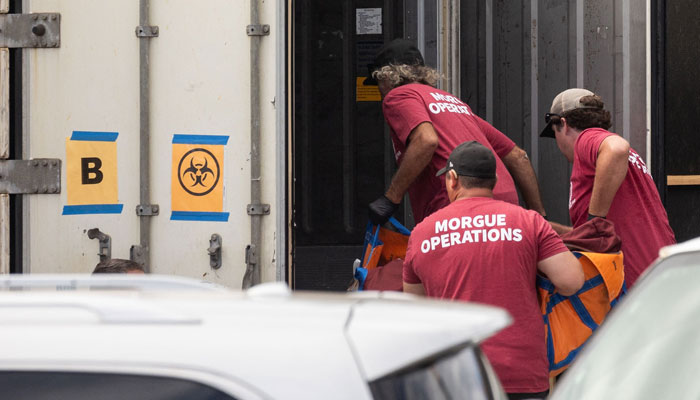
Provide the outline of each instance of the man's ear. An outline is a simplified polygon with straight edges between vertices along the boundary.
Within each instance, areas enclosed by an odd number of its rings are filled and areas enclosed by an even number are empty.
[[[446,183],[451,187],[449,188],[455,189],[459,184],[458,180],[458,176],[454,170],[449,170],[447,173],[450,179],[446,181],[448,182]]]
[[[560,118],[560,122],[559,124],[561,129],[568,127],[568,121],[563,117]]]

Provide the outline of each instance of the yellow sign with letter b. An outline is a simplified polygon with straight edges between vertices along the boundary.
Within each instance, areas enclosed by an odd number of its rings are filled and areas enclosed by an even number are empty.
[[[74,131],[71,137],[66,139],[66,181],[67,203],[63,210],[63,215],[121,213],[123,205],[118,203],[117,156],[116,140],[118,136],[118,132],[96,132]]]

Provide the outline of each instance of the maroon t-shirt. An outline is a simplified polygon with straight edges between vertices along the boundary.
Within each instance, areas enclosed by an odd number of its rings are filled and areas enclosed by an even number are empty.
[[[422,283],[428,296],[446,299],[479,302],[506,308],[514,320],[514,324],[482,343],[482,349],[492,364],[506,391],[510,393],[533,393],[547,390],[549,386],[549,373],[543,320],[537,297],[536,284],[537,262],[568,250],[549,224],[539,214],[505,202],[487,198],[469,198],[459,200],[432,214],[415,227],[409,239],[403,273],[404,282],[414,284]]]
[[[620,236],[624,255],[626,285],[631,287],[640,275],[658,256],[658,252],[661,247],[675,243],[674,234],[669,224],[667,214],[662,204],[650,173],[643,160],[634,149],[630,148],[628,172],[616,194],[606,217],[614,223],[616,233]],[[587,221],[595,174],[595,168],[600,146],[605,138],[615,134],[601,128],[592,128],[583,131],[575,141],[574,159],[571,180],[569,206],[570,217],[574,227],[578,227]]]
[[[474,140],[489,148],[496,154],[498,179],[494,192],[494,198],[515,204],[519,204],[514,182],[501,159],[511,152],[515,143],[491,125],[474,114],[466,103],[446,92],[424,84],[409,84],[392,89],[383,101],[383,112],[390,129],[397,164],[401,164],[410,133],[421,123],[430,122],[437,133],[439,140],[438,146],[429,164],[409,188],[409,193],[415,221],[419,222],[435,211],[449,204],[445,188],[444,175],[436,178],[435,173],[444,167],[450,154],[455,147],[464,142]]]

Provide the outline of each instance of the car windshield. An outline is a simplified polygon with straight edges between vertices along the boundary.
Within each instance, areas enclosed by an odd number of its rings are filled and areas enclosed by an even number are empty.
[[[499,399],[504,398],[502,390],[488,362],[477,347],[467,347],[457,353],[453,353],[433,361],[385,377],[371,383],[370,387],[374,398],[378,400],[386,399],[425,400],[458,399],[476,400]]]
[[[597,333],[582,356],[566,374],[559,387],[555,387],[552,399],[592,399],[615,398],[651,399],[700,399],[700,382],[697,378],[697,362],[700,358],[700,293],[697,288],[700,281],[700,254],[696,252],[673,256],[661,262],[634,288]]]

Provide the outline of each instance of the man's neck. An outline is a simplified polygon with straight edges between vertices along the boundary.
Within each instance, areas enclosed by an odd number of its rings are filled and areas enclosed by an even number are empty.
[[[469,198],[482,197],[493,198],[493,190],[484,188],[460,188],[457,192],[454,201]]]

